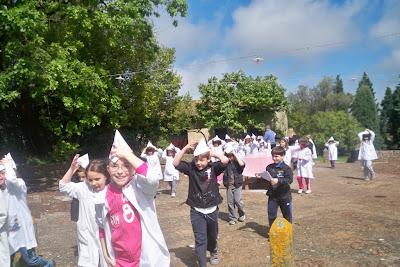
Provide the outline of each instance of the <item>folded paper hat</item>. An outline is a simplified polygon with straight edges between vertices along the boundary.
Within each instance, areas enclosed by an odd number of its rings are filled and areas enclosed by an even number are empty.
[[[250,135],[247,134],[244,139],[244,140],[247,139],[251,139]]]
[[[13,169],[16,169],[16,165],[10,153],[9,153],[4,157],[9,160],[11,164]]]
[[[5,170],[5,166],[4,165],[0,165],[0,171],[1,171]]]
[[[115,133],[113,144],[113,146],[118,147],[127,147],[130,151],[131,149],[118,130],[116,130]],[[111,151],[109,157],[111,160],[111,161],[115,163],[119,158],[114,156],[113,158],[111,155]]]
[[[89,158],[88,154],[84,154],[83,156],[79,157],[77,161],[80,166],[85,169],[86,169],[89,164]]]
[[[234,148],[233,145],[227,144],[224,151],[226,154],[230,154],[234,152]]]
[[[225,140],[232,140],[230,136],[226,134],[225,136]]]
[[[328,140],[329,141],[334,141],[334,139],[332,135]]]
[[[175,150],[176,149],[174,145],[171,143],[170,143],[166,149],[167,150]]]
[[[253,133],[251,137],[253,140],[256,140],[256,137]]]
[[[210,148],[209,147],[206,143],[205,139],[203,138],[202,138],[197,145],[193,153],[193,154],[195,157],[202,154],[209,152],[210,152]]]
[[[212,140],[213,141],[222,141],[217,134]]]
[[[152,141],[148,141],[146,148],[153,148],[157,150],[157,148],[150,142]]]

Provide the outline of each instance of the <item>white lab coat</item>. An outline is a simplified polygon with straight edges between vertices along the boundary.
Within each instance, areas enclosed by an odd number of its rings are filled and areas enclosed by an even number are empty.
[[[145,150],[142,151],[141,157],[146,159],[148,166],[149,170],[150,168],[154,170],[159,180],[163,180],[163,176],[161,166],[159,159],[159,155],[160,157],[162,152],[163,151],[157,150],[152,154],[154,155],[148,155],[144,152]]]
[[[316,147],[312,139],[309,139],[309,141],[312,145],[312,159],[317,159],[317,154]]]
[[[0,189],[0,266],[10,266],[10,255],[9,251],[8,234],[7,213],[8,215],[8,195],[5,188],[4,190]]]
[[[313,172],[312,171],[313,165],[312,154],[311,150],[307,147],[303,149],[298,149],[296,152],[297,161],[298,175],[299,176],[307,178],[314,178]]]
[[[142,235],[141,253],[140,266],[145,267],[170,267],[170,255],[160,227],[158,221],[156,210],[154,197],[157,191],[159,181],[157,171],[149,167],[147,173],[147,177],[137,174],[133,178],[128,184],[123,187],[122,191],[124,195],[131,203],[135,207],[139,214],[141,223]],[[96,204],[96,217],[100,225],[104,229],[105,235],[105,240],[108,252],[111,258],[115,259],[115,255],[112,247],[111,238],[111,228],[107,216],[108,210],[106,202],[106,190],[103,190],[98,196]]]
[[[175,157],[167,156],[167,152],[168,151],[164,150],[162,156],[165,160],[164,179],[164,181],[168,181],[179,180],[179,171],[177,170],[176,169],[173,164],[174,158]],[[176,148],[174,149],[178,150],[175,152],[177,153],[180,151]]]
[[[292,153],[290,148],[289,148],[285,150],[284,162],[284,163],[290,167],[291,167],[291,165]]]
[[[89,267],[98,267],[98,263],[100,262],[100,266],[107,266],[102,252],[99,237],[99,232],[98,225],[95,219],[95,197],[97,193],[93,192],[86,182],[74,183],[73,182],[65,183],[60,179],[59,186],[60,192],[65,193],[72,198],[75,198],[79,200],[79,218],[77,222],[78,252],[78,266]]]
[[[250,142],[252,143],[244,144],[244,147],[245,155],[255,154],[259,152],[258,149],[258,143]]]
[[[358,160],[374,160],[378,158],[377,155],[376,151],[374,147],[373,142],[375,137],[375,133],[372,131],[370,129],[368,133],[368,131],[364,131],[359,133],[358,136],[361,142],[359,151]],[[371,137],[369,141],[363,141],[362,136],[363,134],[367,134],[370,133],[371,135]]]
[[[27,188],[23,179],[17,177],[14,170],[10,164],[6,164],[6,193],[8,193],[8,220],[10,255],[14,254],[19,248],[24,247],[28,249],[35,248],[37,245],[31,212],[28,206],[26,197],[27,195]]]
[[[336,141],[332,143],[327,142],[324,146],[328,148],[328,158],[330,161],[335,160],[337,160],[338,152],[337,146],[339,145],[339,142]]]

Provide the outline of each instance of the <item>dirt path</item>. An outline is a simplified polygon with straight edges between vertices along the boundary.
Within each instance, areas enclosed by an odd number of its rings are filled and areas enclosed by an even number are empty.
[[[359,164],[339,164],[334,171],[323,164],[318,164],[315,169],[316,179],[313,184],[313,193],[309,195],[293,193],[294,217],[294,246],[296,266],[400,266],[400,162],[376,163],[377,179],[369,183],[360,179],[362,172]],[[246,211],[247,221],[232,226],[227,223],[227,209],[225,201],[220,207],[220,234],[219,245],[221,253],[221,262],[219,266],[265,266],[269,264],[269,248],[266,236],[267,232],[266,197],[264,193],[245,190],[243,195]],[[75,266],[76,258],[76,236],[74,224],[69,221],[69,201],[58,192],[53,184],[46,183],[46,191],[33,192],[28,196],[33,214],[37,219],[37,232],[40,254],[55,260],[58,266]],[[159,218],[171,255],[173,266],[196,266],[194,250],[190,246],[194,243],[189,216],[189,207],[184,203],[187,191],[187,179],[182,179],[178,186],[177,198],[171,198],[166,189],[156,199]],[[292,188],[297,190],[297,182],[293,181]],[[220,189],[221,193],[225,199],[225,189]]]

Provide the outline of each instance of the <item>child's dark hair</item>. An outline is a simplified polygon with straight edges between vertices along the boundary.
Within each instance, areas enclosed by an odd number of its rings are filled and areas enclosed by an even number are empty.
[[[109,173],[107,169],[107,160],[95,159],[89,162],[89,164],[86,169],[86,174],[90,171],[98,172],[103,174],[106,178],[106,183],[107,185],[110,181],[110,177]]]
[[[285,150],[284,148],[280,146],[277,146],[273,148],[271,152],[271,155],[277,155],[284,156],[285,154]]]
[[[308,139],[307,139],[303,137],[301,137],[298,141],[299,144],[307,145],[308,143]]]

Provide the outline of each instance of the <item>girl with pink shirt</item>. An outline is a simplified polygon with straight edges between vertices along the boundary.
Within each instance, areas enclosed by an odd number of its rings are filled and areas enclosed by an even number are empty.
[[[96,206],[96,217],[100,225],[100,241],[105,259],[108,266],[119,267],[135,267],[139,266],[170,267],[170,256],[162,233],[158,221],[155,205],[154,197],[157,191],[159,181],[157,171],[148,167],[148,165],[135,155],[129,147],[122,142],[118,144],[114,140],[114,144],[111,150],[109,163],[107,168],[111,178],[111,182],[99,196]]]

